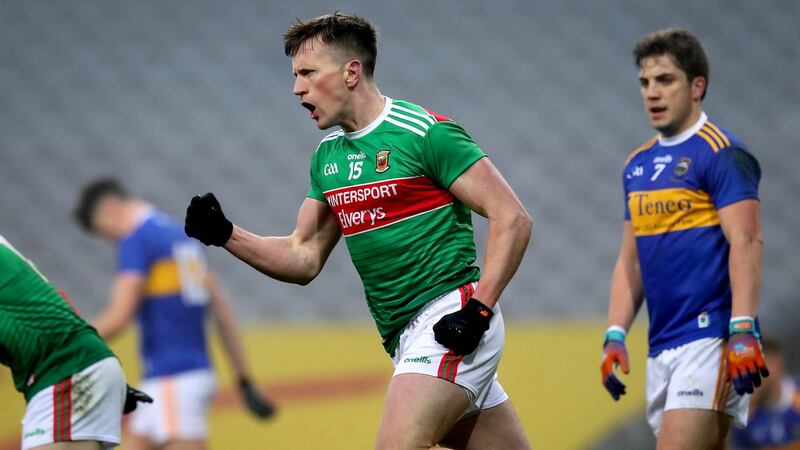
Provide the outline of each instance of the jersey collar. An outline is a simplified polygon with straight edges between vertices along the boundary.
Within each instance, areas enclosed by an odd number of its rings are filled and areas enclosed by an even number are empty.
[[[669,137],[665,137],[660,134],[658,139],[661,146],[669,147],[678,145],[686,141],[700,130],[707,120],[707,116],[705,112],[701,112],[701,116],[693,126],[677,135]]]
[[[134,234],[150,219],[156,215],[157,211],[155,207],[151,204],[146,204],[139,213],[135,226],[125,235],[119,239],[120,241],[124,240],[128,238]]]
[[[373,120],[370,124],[363,128],[359,130],[352,132],[343,134],[348,139],[358,139],[366,135],[372,131],[380,125],[384,120],[388,114],[391,108],[392,103],[392,99],[384,95],[385,103],[384,108],[377,118]]]

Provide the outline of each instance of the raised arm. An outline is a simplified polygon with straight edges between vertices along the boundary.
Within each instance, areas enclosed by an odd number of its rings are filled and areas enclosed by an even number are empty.
[[[282,237],[259,236],[233,224],[226,219],[216,198],[211,193],[194,197],[187,211],[185,231],[188,235],[196,238],[207,245],[224,246],[230,253],[266,275],[281,281],[305,285],[314,279],[319,273],[341,235],[336,218],[327,205],[317,200],[306,198],[301,206],[298,216],[296,228],[291,235]]]
[[[264,274],[281,281],[305,285],[314,279],[322,269],[341,234],[337,221],[328,205],[314,199],[306,198],[301,206],[297,220],[297,226],[291,235],[283,237],[261,237],[234,225],[232,237],[225,245],[226,250]]]
[[[498,301],[501,294],[519,267],[530,238],[532,226],[531,218],[509,185],[488,158],[481,158],[452,183],[450,190],[459,200],[489,221],[488,235],[481,278],[473,297],[491,308]]]

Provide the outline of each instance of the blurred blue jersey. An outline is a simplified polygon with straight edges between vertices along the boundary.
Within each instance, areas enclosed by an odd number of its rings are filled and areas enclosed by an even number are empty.
[[[747,427],[743,429],[731,429],[731,435],[733,448],[740,449],[756,449],[776,447],[784,448],[790,444],[800,445],[800,382],[796,379],[788,377],[781,381],[782,385],[782,395],[778,404],[772,407],[757,408],[751,412]]]
[[[729,246],[720,226],[718,210],[737,201],[758,198],[759,164],[733,135],[710,122],[704,113],[697,124],[680,135],[665,139],[655,137],[639,148],[628,158],[623,176],[625,199],[625,219],[631,221],[635,235],[650,323],[649,336],[649,356],[706,337],[727,337],[731,310],[731,292],[728,269]]]
[[[133,232],[119,242],[118,273],[134,272],[145,278],[144,294],[137,313],[140,338],[140,350],[143,361],[144,378],[169,375],[196,369],[211,367],[206,345],[205,320],[209,295],[205,286],[207,270],[204,251],[198,242],[186,236],[182,227],[165,214],[152,210]]]

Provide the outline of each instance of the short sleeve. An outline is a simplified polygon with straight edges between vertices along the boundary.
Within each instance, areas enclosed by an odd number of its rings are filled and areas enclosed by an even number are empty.
[[[717,209],[742,200],[751,199],[758,199],[758,186],[761,174],[759,163],[750,153],[738,146],[732,146],[721,150],[711,157],[702,178],[704,182],[702,186],[710,195],[714,204]]]
[[[622,185],[623,189],[622,189],[624,208],[624,221],[630,221],[631,219],[629,204],[628,199],[628,190],[625,181],[626,179],[625,172],[627,172],[627,166],[626,170],[623,174],[622,179]]]
[[[310,165],[309,182],[310,186],[308,194],[306,196],[324,203],[328,203],[322,191],[321,187],[317,178],[320,172],[317,166],[317,159],[318,152],[315,152],[312,156]]]
[[[446,189],[464,172],[476,162],[486,156],[482,149],[478,146],[463,128],[455,122],[446,121],[436,123],[430,127],[424,138],[422,149],[422,160],[424,173]]]
[[[133,272],[145,275],[148,269],[148,263],[143,243],[135,234],[124,239],[120,242],[118,256],[118,272]]]

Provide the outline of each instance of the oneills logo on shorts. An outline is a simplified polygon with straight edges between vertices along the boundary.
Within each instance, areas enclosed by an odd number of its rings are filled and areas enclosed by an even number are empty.
[[[381,173],[386,172],[389,168],[389,155],[392,151],[388,150],[382,150],[376,153],[376,172]]]

